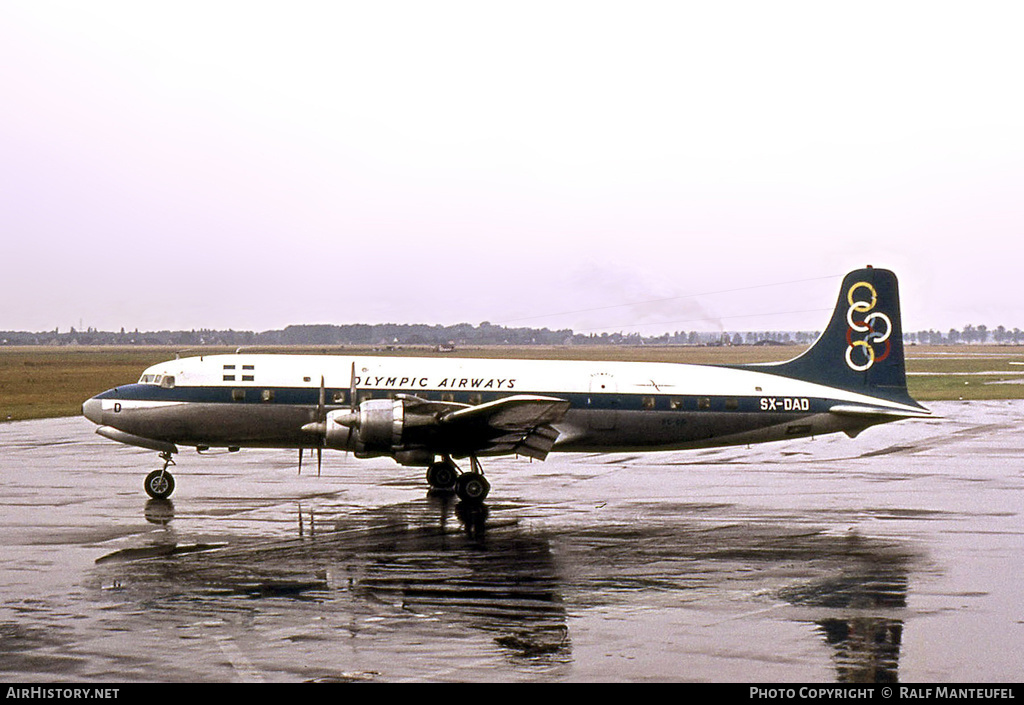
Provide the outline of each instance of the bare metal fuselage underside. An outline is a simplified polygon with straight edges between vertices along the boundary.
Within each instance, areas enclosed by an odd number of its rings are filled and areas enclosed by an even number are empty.
[[[883,419],[868,420],[837,415],[827,411],[834,401],[822,399],[800,401],[793,410],[762,411],[760,399],[693,399],[692,406],[705,405],[711,408],[696,409],[674,408],[657,409],[658,398],[646,396],[633,400],[626,395],[609,395],[597,401],[594,395],[582,395],[555,426],[560,433],[552,451],[598,452],[683,449],[766,442],[845,431],[852,435]],[[310,436],[300,429],[317,415],[316,405],[178,401],[143,404],[136,402],[132,385],[109,391],[106,399],[91,400],[85,414],[98,424],[139,438],[186,446],[219,447],[296,448],[313,447]],[[405,451],[427,446],[413,437],[405,440]],[[685,407],[688,399],[677,399],[667,403]],[[645,404],[656,408],[623,408]],[[328,404],[327,411],[345,407]],[[459,455],[456,441],[452,454]]]

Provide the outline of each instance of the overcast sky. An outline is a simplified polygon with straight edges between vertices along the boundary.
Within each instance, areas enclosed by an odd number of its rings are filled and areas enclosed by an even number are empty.
[[[598,331],[821,329],[846,271],[867,264],[894,269],[900,277],[906,330],[984,325],[1024,328],[1024,89],[1024,7],[1018,2],[527,2],[137,2],[6,0],[0,4],[0,226],[3,240],[0,330],[224,328],[260,331],[301,323],[480,322]]]

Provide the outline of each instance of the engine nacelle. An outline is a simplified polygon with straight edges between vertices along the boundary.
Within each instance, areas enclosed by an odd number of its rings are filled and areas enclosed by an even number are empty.
[[[355,411],[337,410],[328,412],[326,422],[326,445],[331,448],[351,450],[372,455],[391,455],[404,450],[405,414],[405,404],[403,400],[373,399],[361,402]]]
[[[393,454],[394,459],[400,464],[404,466],[410,466],[429,467],[436,459],[436,455],[433,450],[421,449],[415,449],[411,450],[399,451]]]
[[[325,439],[325,445],[330,448],[342,450],[353,450],[356,434],[353,428],[337,423],[337,419],[351,416],[350,412],[342,410],[335,410],[328,413],[326,417],[326,424],[323,425],[323,431]]]
[[[364,449],[370,451],[378,450],[385,451],[401,446],[405,420],[404,401],[383,399],[377,400],[372,399],[361,402],[358,407],[358,420],[356,426],[358,444]]]

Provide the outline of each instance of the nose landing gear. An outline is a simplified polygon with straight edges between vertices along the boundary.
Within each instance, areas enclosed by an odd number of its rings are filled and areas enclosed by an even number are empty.
[[[167,471],[168,466],[175,465],[172,454],[166,451],[160,453],[160,458],[165,461],[162,469],[151,472],[144,480],[144,489],[149,496],[154,499],[166,499],[173,493],[175,485],[173,475]]]

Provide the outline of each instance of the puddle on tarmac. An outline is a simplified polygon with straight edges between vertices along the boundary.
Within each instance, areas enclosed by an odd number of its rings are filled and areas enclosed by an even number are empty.
[[[1022,667],[1021,596],[1016,579],[1024,552],[1019,517],[1024,481],[1020,428],[1024,404],[946,405],[943,420],[873,429],[852,441],[843,437],[749,449],[637,456],[554,455],[539,465],[493,459],[487,469],[494,489],[487,510],[466,511],[449,498],[426,496],[420,477],[388,463],[327,464],[323,478],[295,475],[292,456],[262,452],[188,461],[173,501],[146,501],[137,487],[151,457],[96,440],[87,421],[69,430],[66,419],[5,426],[0,457],[0,674],[10,681],[612,681],[891,682],[897,680],[1012,680]]]

